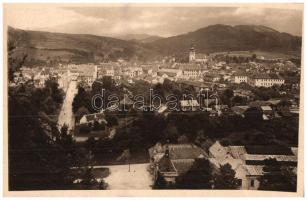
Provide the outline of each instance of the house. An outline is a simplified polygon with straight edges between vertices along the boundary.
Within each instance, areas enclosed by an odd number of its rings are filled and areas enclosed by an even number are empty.
[[[271,107],[269,106],[262,106],[259,108],[261,108],[263,115],[263,119],[266,120],[270,119],[270,118],[274,117],[274,113]]]
[[[198,100],[181,100],[180,102],[180,106],[183,112],[184,111],[195,111],[199,110],[200,105],[199,104],[197,101]]]
[[[78,65],[74,64],[70,64],[69,63],[68,68],[72,76],[77,76],[77,79],[81,82],[83,82],[90,86],[94,83],[93,82],[97,79],[98,74],[98,70],[97,65],[95,65],[90,63],[88,64],[80,64]]]
[[[233,78],[232,81],[237,84],[243,83],[243,82],[247,83],[248,82],[248,78],[247,74],[243,73],[235,73],[232,78]]]
[[[200,148],[193,144],[170,144],[162,145],[158,143],[149,149],[149,152],[152,174],[155,181],[160,175],[168,184],[172,184],[176,183],[176,178],[181,175],[188,171],[192,166],[196,158],[209,158],[206,152]]]
[[[175,79],[181,76],[182,76],[182,71],[181,69],[169,68],[161,68],[163,69],[159,69],[158,73],[157,71],[157,76],[158,76],[162,77],[165,76],[165,78],[171,78]]]
[[[199,64],[193,63],[175,63],[172,67],[182,71],[182,74],[178,75],[182,78],[187,79],[195,79],[203,76],[204,70],[203,66]]]
[[[40,71],[37,75],[33,76],[35,77],[33,78],[35,87],[37,87],[41,88],[45,86],[45,82],[50,78],[49,71],[45,70]]]
[[[107,69],[106,72],[106,76],[110,76],[113,77],[115,73],[114,69]]]
[[[260,74],[258,75],[250,76],[248,79],[248,84],[252,86],[259,87],[272,87],[273,85],[277,85],[279,86],[284,84],[285,83],[285,79],[280,76],[276,74]]]
[[[79,122],[80,126],[82,124],[90,124],[90,123],[94,124],[95,120],[96,121],[100,123],[103,122],[107,123],[105,119],[105,115],[102,113],[95,113],[93,114],[83,115],[80,120]]]
[[[209,147],[209,161],[214,164],[218,168],[225,164],[229,164],[236,173],[235,177],[241,181],[240,189],[247,190],[257,190],[260,185],[260,179],[263,175],[264,161],[271,158],[275,159],[279,162],[284,165],[289,166],[296,172],[297,156],[297,147],[285,147],[273,145],[269,146],[223,146],[218,140],[214,144]]]
[[[113,138],[116,133],[116,129],[108,127],[108,122],[107,122],[103,113],[95,113],[93,114],[83,115],[79,121],[80,122],[76,122],[76,124],[73,137],[76,142],[84,142],[88,140],[88,138],[92,137],[96,140],[100,138],[111,139]]]
[[[129,78],[134,78],[142,74],[143,74],[143,69],[140,67],[129,67],[131,68],[126,68],[123,70],[124,74],[125,75],[131,77]]]

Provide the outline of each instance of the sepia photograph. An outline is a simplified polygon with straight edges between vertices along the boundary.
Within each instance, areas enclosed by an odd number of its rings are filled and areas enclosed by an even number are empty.
[[[61,4],[8,3],[3,5],[4,65],[4,189],[7,194],[34,192],[45,193],[74,191],[71,195],[77,195],[90,190],[95,195],[153,196],[176,194],[186,196],[191,192],[200,196],[227,194],[242,196],[269,195],[303,196],[303,81],[303,4],[174,4],[75,4],[71,3]]]

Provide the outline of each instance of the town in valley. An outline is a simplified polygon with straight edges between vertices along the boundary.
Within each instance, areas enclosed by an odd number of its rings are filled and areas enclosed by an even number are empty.
[[[300,47],[301,37],[289,35],[282,35],[281,45],[272,42],[272,47],[267,48],[274,34],[285,34],[264,26],[253,25],[229,26],[218,24],[203,29],[205,38],[214,31],[218,31],[206,41],[212,40],[231,29],[238,30],[244,35],[264,37],[251,45],[219,50],[223,42],[217,42],[216,48],[206,49],[203,40],[191,39],[185,41],[185,45],[178,45],[179,38],[163,43],[169,38],[161,38],[148,42],[133,40],[116,39],[108,41],[101,47],[100,39],[95,36],[51,33],[36,31],[31,31],[8,27],[8,89],[9,189],[13,191],[26,190],[113,190],[207,189],[284,191],[296,192],[297,188],[301,65]],[[98,49],[93,54],[82,52],[86,42]],[[115,41],[123,44],[123,48],[112,46]],[[73,50],[70,45],[74,42],[77,47]],[[256,44],[258,48],[250,48]],[[62,43],[56,40],[67,41]]]

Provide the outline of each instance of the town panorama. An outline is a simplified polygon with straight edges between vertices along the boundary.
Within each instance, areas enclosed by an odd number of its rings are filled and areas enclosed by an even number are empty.
[[[172,17],[159,21],[179,29],[167,36],[158,32],[145,32],[160,9],[168,11],[162,7],[151,10],[154,16],[141,24],[143,33],[136,32],[137,24],[126,34],[98,34],[90,25],[83,28],[79,26],[76,32],[67,32],[69,25],[58,31],[33,29],[8,23],[7,29],[8,145],[8,185],[10,191],[59,190],[160,190],[164,189],[235,190],[252,190],[296,192],[298,168],[301,62],[302,37],[285,29],[282,25],[251,23],[230,24],[220,17],[214,23],[180,31],[178,25],[173,26],[170,19],[176,15],[176,11],[171,13]],[[243,19],[247,12],[232,15],[232,10],[227,8],[212,8],[200,7],[208,12],[213,10],[217,13],[229,12],[229,18],[239,16]],[[72,12],[88,16],[87,8],[65,8],[63,12]],[[192,17],[184,14],[178,20],[190,19],[189,27],[202,16],[201,12]],[[274,9],[267,13],[265,8],[257,17],[265,14],[302,12]],[[93,12],[103,8],[98,7],[89,12],[92,18],[104,17]],[[130,15],[128,11],[127,24],[141,16]],[[120,12],[114,12],[109,20],[116,20]],[[197,12],[196,8],[181,8]],[[14,14],[19,10],[7,9]]]

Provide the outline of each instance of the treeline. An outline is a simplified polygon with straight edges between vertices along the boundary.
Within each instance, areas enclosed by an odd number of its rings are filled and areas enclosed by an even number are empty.
[[[35,88],[31,83],[9,88],[8,99],[8,137],[9,143],[8,147],[9,157],[9,190],[50,190],[54,189],[58,190],[69,189],[90,188],[96,184],[97,189],[99,185],[91,174],[91,168],[83,166],[90,166],[93,164],[90,152],[85,149],[77,148],[65,125],[59,130],[57,126],[57,120],[58,112],[63,101],[63,94],[54,80],[47,80],[45,88]],[[81,184],[72,184],[78,178],[82,178]],[[72,167],[77,167],[78,170],[71,170]]]

